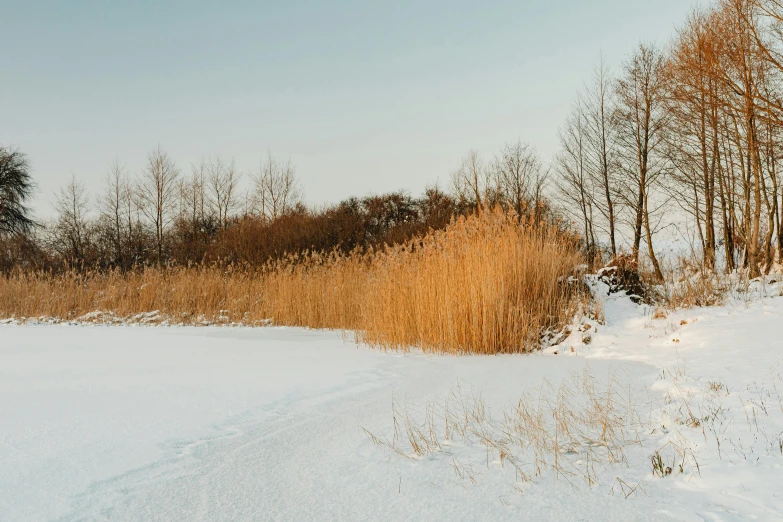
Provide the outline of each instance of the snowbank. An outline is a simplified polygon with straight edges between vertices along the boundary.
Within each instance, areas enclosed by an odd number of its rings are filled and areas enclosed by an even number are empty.
[[[145,328],[116,326],[0,325],[0,513],[9,520],[95,520],[434,519],[685,520],[782,519],[783,511],[783,405],[783,342],[780,335],[783,298],[672,314],[663,319],[621,297],[611,297],[605,302],[606,325],[591,323],[589,335],[576,331],[562,344],[538,355],[458,358],[377,352],[345,341],[339,333],[277,328]],[[486,407],[486,426],[499,426],[522,396],[547,398],[576,375],[592,375],[596,390],[606,389],[611,378],[633,410],[623,462],[585,462],[580,447],[560,453],[574,466],[593,466],[592,484],[558,475],[550,468],[522,479],[508,463],[474,437],[446,437],[442,422],[433,428],[441,449],[414,456],[401,440],[397,452],[376,443],[364,431],[392,440],[394,432],[392,405],[425,423],[429,405],[441,405],[457,389]],[[532,470],[533,456],[515,446],[520,465]],[[657,475],[651,458],[657,454],[663,467]]]

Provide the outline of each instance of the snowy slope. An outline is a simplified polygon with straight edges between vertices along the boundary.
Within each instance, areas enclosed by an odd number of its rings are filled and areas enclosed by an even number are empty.
[[[692,520],[783,520],[783,450],[775,446],[783,432],[783,407],[775,387],[783,393],[782,298],[674,314],[665,319],[652,319],[649,310],[617,297],[606,302],[607,325],[591,325],[589,346],[577,332],[561,346],[536,355],[460,358],[377,352],[344,340],[339,333],[276,328],[250,329],[0,325],[0,520],[419,520],[423,519]],[[404,456],[372,441],[364,429],[381,438],[394,434],[392,407],[409,409],[413,418],[424,418],[427,404],[440,404],[457,389],[471,397],[480,394],[496,425],[524,394],[546,394],[587,370],[598,389],[618,381],[636,412],[635,443],[628,446],[623,463],[593,462],[595,484],[571,480],[546,469],[526,482],[476,440],[447,440],[444,432],[435,433],[443,448],[421,456]],[[654,476],[650,458],[658,449],[668,467],[673,443],[689,456],[683,470],[664,477]]]

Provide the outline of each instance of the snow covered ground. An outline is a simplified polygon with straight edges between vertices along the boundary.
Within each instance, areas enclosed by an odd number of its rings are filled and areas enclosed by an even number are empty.
[[[616,297],[606,299],[606,324],[577,329],[564,344],[536,355],[461,358],[378,352],[355,344],[338,333],[278,328],[197,328],[0,324],[0,520],[521,520],[782,520],[783,510],[783,300],[774,287],[767,298],[713,309],[700,309],[652,319],[652,311]],[[479,439],[479,431],[495,442],[521,402],[541,414],[559,396],[590,419],[600,402],[564,394],[576,380],[627,406],[612,421],[621,426],[621,447],[601,446],[600,434],[553,454],[533,454],[553,440],[523,449],[510,443],[503,458]],[[436,447],[416,452],[405,436],[395,439],[395,425],[408,417]],[[462,437],[449,432],[445,417],[473,411],[473,431]],[[541,430],[541,437],[557,434],[556,444],[563,444],[564,433]],[[623,459],[607,460],[608,449],[621,451]],[[651,457],[658,454],[662,466],[656,475]]]

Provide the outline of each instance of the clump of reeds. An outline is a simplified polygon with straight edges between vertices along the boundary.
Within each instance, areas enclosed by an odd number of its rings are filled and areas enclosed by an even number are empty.
[[[457,220],[448,227],[402,245],[369,252],[294,255],[256,270],[214,267],[174,268],[147,268],[127,273],[101,272],[55,274],[16,272],[0,279],[0,317],[52,317],[68,320],[99,317],[93,312],[100,311],[121,319],[156,310],[161,321],[190,324],[258,324],[271,319],[275,324],[353,330],[360,341],[390,349],[422,348],[426,351],[485,354],[526,352],[538,347],[542,336],[559,330],[570,320],[583,296],[582,285],[571,276],[582,261],[576,238],[552,226],[525,221],[497,210]]]
[[[538,394],[523,396],[513,409],[496,418],[480,395],[469,393],[461,385],[451,391],[444,400],[429,403],[417,414],[394,402],[392,406],[393,430],[391,437],[364,431],[374,443],[388,448],[402,457],[414,460],[430,455],[448,457],[458,477],[475,483],[474,466],[481,468],[483,459],[487,466],[496,458],[503,467],[510,466],[518,481],[530,481],[549,472],[575,486],[581,481],[591,487],[599,484],[604,468],[629,465],[626,449],[630,446],[642,446],[641,435],[644,425],[628,387],[611,373],[605,388],[599,386],[595,378],[586,370],[581,374],[574,374],[557,388],[545,382]],[[483,451],[468,451],[472,447]]]
[[[195,324],[210,322],[233,322],[251,324],[267,317],[259,304],[264,280],[247,271],[203,267],[185,268],[147,268],[124,273],[118,271],[53,274],[43,272],[29,273],[19,271],[0,279],[0,316],[26,318],[50,317],[62,320],[78,320],[94,312],[100,311],[121,319],[130,319],[138,314],[155,311],[160,319],[176,323]]]
[[[580,285],[575,282],[569,283],[569,277],[582,261],[575,238],[551,227],[529,223],[519,223],[514,215],[497,212],[460,220],[446,230],[431,234],[418,243],[396,248],[379,259],[374,287],[377,293],[367,304],[361,332],[363,341],[395,348],[420,346],[428,350],[458,353],[518,353],[536,348],[542,333],[563,326],[572,316]]]

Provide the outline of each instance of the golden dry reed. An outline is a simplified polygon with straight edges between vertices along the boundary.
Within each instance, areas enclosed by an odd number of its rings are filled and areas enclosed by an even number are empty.
[[[537,348],[542,334],[560,329],[573,315],[581,297],[579,284],[568,284],[568,278],[582,261],[576,238],[549,226],[520,223],[516,217],[498,210],[457,220],[447,228],[403,245],[367,253],[292,256],[256,271],[208,267],[184,268],[148,268],[124,274],[118,272],[57,275],[17,272],[0,279],[0,317],[52,317],[60,319],[129,320],[151,319],[188,324],[258,324],[269,320],[278,325],[353,330],[361,342],[388,349],[421,348],[426,351],[459,354],[520,353]]]

